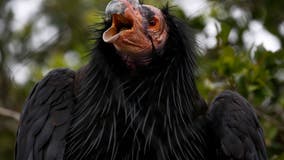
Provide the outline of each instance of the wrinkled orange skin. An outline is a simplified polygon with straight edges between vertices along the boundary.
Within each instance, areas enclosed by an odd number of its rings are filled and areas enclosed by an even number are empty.
[[[126,6],[127,6],[123,14],[112,14],[112,26],[103,34],[103,38],[105,42],[113,44],[116,49],[123,57],[127,56],[134,60],[143,57],[148,57],[152,53],[154,49],[156,50],[162,48],[165,44],[167,37],[167,26],[162,12],[158,9],[152,6],[146,5],[142,5],[148,8],[155,14],[150,24],[146,19],[140,12],[138,8],[133,7],[128,1],[123,0]],[[118,32],[118,24],[123,23],[131,24],[132,27],[130,29],[122,30]]]

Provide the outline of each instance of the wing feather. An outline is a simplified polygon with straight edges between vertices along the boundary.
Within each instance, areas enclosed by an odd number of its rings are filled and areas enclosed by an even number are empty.
[[[232,160],[266,160],[267,158],[264,140],[263,132],[253,108],[248,102],[248,101],[238,94],[234,92],[230,91],[225,91],[218,96],[211,105],[209,115],[211,129],[213,132],[214,139],[214,144],[217,149],[217,159]]]
[[[45,78],[35,85],[35,86],[27,99],[22,113],[17,135],[15,158],[17,160],[63,160],[65,145],[65,140],[64,138],[70,125],[71,117],[71,110],[75,103],[74,90],[73,92],[75,74],[73,71],[66,69],[56,69],[58,70],[51,71]]]

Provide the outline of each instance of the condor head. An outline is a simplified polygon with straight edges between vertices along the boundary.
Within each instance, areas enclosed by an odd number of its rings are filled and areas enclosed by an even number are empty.
[[[127,63],[143,65],[146,65],[150,63],[153,52],[157,51],[163,48],[168,37],[168,29],[163,13],[159,9],[149,5],[144,5],[140,4],[138,0],[112,0],[107,6],[105,11],[107,20],[111,21],[111,27],[106,30],[103,34],[103,40],[107,43],[112,43],[116,49],[118,53]]]

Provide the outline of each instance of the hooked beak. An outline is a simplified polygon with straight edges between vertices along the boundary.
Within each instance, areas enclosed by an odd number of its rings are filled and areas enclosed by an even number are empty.
[[[135,22],[142,21],[142,16],[140,13],[140,9],[141,5],[140,5],[138,0],[112,0],[107,6],[105,12],[106,16],[106,20],[112,20],[112,25],[109,29],[104,32],[103,36],[103,40],[108,43],[113,43],[121,37],[122,37],[121,34],[125,34],[128,30],[128,33],[138,28],[140,24],[135,23]]]
[[[110,20],[112,15],[116,14],[121,15],[123,15],[126,9],[130,6],[134,9],[138,9],[140,6],[139,1],[137,0],[111,0],[113,1],[109,2],[105,10],[106,18],[106,20]]]

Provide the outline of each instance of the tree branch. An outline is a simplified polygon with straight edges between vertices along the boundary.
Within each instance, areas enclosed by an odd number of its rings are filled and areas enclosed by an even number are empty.
[[[7,109],[3,107],[0,107],[0,116],[4,116],[7,117],[12,118],[17,121],[19,121],[20,117],[20,113]]]

